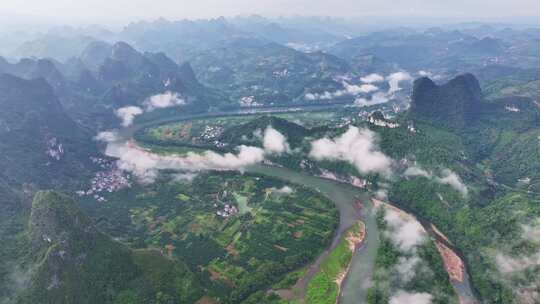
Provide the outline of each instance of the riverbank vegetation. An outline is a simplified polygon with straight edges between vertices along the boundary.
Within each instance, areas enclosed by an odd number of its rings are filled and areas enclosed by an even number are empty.
[[[357,222],[344,233],[338,244],[326,258],[322,263],[319,272],[312,278],[307,287],[306,298],[306,302],[312,304],[334,304],[339,296],[340,286],[350,265],[351,260],[355,249],[363,240],[365,236],[365,226],[363,222]]]
[[[381,206],[376,211],[377,225],[380,230],[380,245],[377,254],[372,286],[368,291],[367,304],[385,304],[396,298],[396,294],[405,293],[430,298],[430,303],[445,304],[457,304],[458,300],[455,292],[445,271],[442,259],[435,246],[434,242],[413,218]],[[397,220],[404,225],[398,228],[403,231],[394,231]],[[395,213],[389,216],[388,212]]]

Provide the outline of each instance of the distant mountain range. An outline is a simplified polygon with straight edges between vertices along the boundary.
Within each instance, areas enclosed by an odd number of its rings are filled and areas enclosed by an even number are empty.
[[[0,73],[8,73],[27,79],[43,78],[53,87],[56,94],[67,111],[74,119],[92,128],[97,128],[114,125],[117,121],[113,114],[113,110],[127,105],[141,105],[149,97],[169,91],[180,94],[191,106],[200,110],[205,110],[212,106],[228,105],[228,97],[199,83],[189,63],[178,65],[162,53],[140,53],[126,43],[119,42],[112,45],[101,42],[91,42],[82,52],[80,57],[71,59],[63,63],[52,59],[23,59],[16,63],[12,64],[0,59]]]
[[[333,92],[344,88],[338,77],[352,72],[348,63],[337,57],[322,52],[304,53],[276,43],[252,39],[240,39],[225,44],[221,47],[203,52],[196,56],[191,61],[199,79],[205,83],[230,94],[233,100],[239,101],[246,98],[252,99],[259,104],[292,104],[306,101],[302,100],[307,93]]]

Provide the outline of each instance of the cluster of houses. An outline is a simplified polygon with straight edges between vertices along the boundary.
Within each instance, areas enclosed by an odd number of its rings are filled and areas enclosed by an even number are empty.
[[[200,138],[207,142],[213,140],[217,138],[223,133],[224,129],[222,126],[211,126],[207,125],[204,129],[200,136]]]
[[[374,125],[378,126],[391,128],[395,128],[399,127],[399,124],[386,119],[383,115],[382,117],[382,113],[378,112],[374,112],[376,113],[380,113],[381,116],[371,115],[368,120],[368,122]]]
[[[363,111],[358,114],[362,119],[376,126],[391,128],[391,129],[399,127],[400,125],[399,123],[392,121],[386,118],[385,114],[380,111],[376,111],[371,113],[366,111]],[[412,133],[417,133],[418,131],[413,121],[409,121],[407,124],[407,130]]]
[[[94,163],[99,165],[104,170],[97,172],[90,182],[92,186],[87,190],[80,190],[76,192],[77,195],[82,196],[90,196],[99,202],[105,202],[107,201],[103,194],[106,193],[110,193],[118,191],[122,189],[131,187],[130,176],[125,174],[122,170],[118,169],[115,164],[105,159],[92,157],[91,159]]]
[[[219,148],[224,148],[227,144],[223,142],[220,142],[220,141],[216,139],[223,133],[224,129],[222,126],[209,126],[207,125],[199,137],[200,140],[206,143],[211,143],[215,146]]]
[[[246,96],[241,98],[240,98],[239,102],[241,107],[253,107],[262,106],[263,104],[256,101],[255,96]]]
[[[61,159],[65,152],[62,143],[55,137],[51,137],[53,138],[48,139],[46,143],[47,144],[46,153],[49,157],[53,159],[58,161]]]
[[[520,112],[520,109],[515,106],[511,105],[507,105],[506,107],[505,105],[505,109],[510,112]]]
[[[217,215],[223,218],[228,218],[237,214],[238,214],[238,210],[236,206],[227,203],[223,204],[219,204],[215,203],[214,206],[215,207],[220,209],[216,211],[216,213]]]
[[[221,200],[226,200],[227,196],[227,189],[222,192],[216,193],[215,196],[217,202],[213,204],[216,209],[218,209],[215,214],[223,218],[228,218],[235,215],[239,212],[238,208],[227,201],[223,201]]]
[[[289,73],[288,69],[282,69],[284,70],[273,71],[273,76],[277,78],[287,78],[285,77],[289,76],[290,72]]]

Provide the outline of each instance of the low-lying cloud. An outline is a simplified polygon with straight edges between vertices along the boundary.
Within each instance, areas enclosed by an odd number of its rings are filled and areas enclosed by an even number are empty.
[[[396,266],[395,267],[399,275],[400,280],[404,283],[411,281],[414,277],[416,273],[416,269],[421,262],[421,259],[417,255],[413,255],[409,257],[405,256],[400,257]]]
[[[112,131],[105,131],[98,133],[99,134],[94,137],[94,140],[104,142],[113,142],[119,140],[119,136],[117,131],[115,130]]]
[[[397,292],[390,298],[389,304],[429,304],[432,302],[433,296],[427,293],[411,293],[401,290]]]
[[[534,267],[540,266],[540,252],[534,254],[526,256],[518,256],[516,257],[507,255],[502,253],[498,253],[495,257],[496,263],[499,270],[502,274],[509,274],[517,272],[521,272],[527,269]]]
[[[411,166],[406,169],[404,173],[405,176],[409,176],[413,177],[416,176],[420,176],[428,178],[432,178],[432,174],[429,172],[419,167],[415,166]]]
[[[371,173],[378,173],[388,177],[392,174],[391,166],[393,160],[380,151],[378,141],[375,133],[368,129],[361,129],[351,126],[345,133],[338,137],[333,139],[328,138],[324,138],[316,140],[311,143],[311,149],[309,156],[317,160],[337,160],[346,161],[354,165],[360,173],[366,174]]]
[[[231,153],[219,154],[212,151],[208,151],[201,153],[189,152],[184,155],[162,155],[153,153],[136,145],[134,142],[129,141],[127,142],[112,142],[107,145],[106,151],[106,155],[117,158],[117,164],[119,169],[133,173],[142,183],[152,183],[158,176],[159,170],[175,170],[193,172],[205,170],[216,170],[220,171],[241,170],[247,166],[259,163],[264,160],[264,150],[256,147],[242,146],[238,147],[236,154]]]
[[[185,99],[181,98],[179,94],[169,91],[149,97],[143,102],[144,110],[140,107],[136,106],[128,106],[120,108],[115,111],[116,116],[121,119],[121,123],[123,127],[128,127],[132,125],[134,120],[136,116],[143,114],[145,112],[150,112],[156,109],[167,108],[171,107],[184,105],[186,103]]]
[[[409,73],[405,72],[398,72],[390,74],[387,78],[386,78],[388,82],[390,87],[388,93],[388,94],[392,94],[400,90],[401,90],[400,83],[404,81],[408,81],[412,80],[412,76]]]
[[[281,195],[288,195],[293,193],[295,191],[289,186],[284,186],[281,188],[270,188],[270,190],[274,193]]]
[[[530,252],[517,254],[511,251],[510,254],[502,252],[497,252],[494,257],[496,266],[504,279],[514,291],[520,303],[537,303],[536,300],[539,299],[540,292],[540,278],[523,280],[525,274],[531,271],[535,271],[540,268],[540,251],[537,249]],[[516,242],[526,242],[534,246],[540,246],[540,219],[526,225],[521,225],[522,231],[521,236]]]
[[[505,274],[509,274],[517,272],[521,272],[527,269],[540,266],[540,250],[526,255],[511,256],[500,252],[496,254],[495,258],[498,266],[501,273]],[[540,245],[540,220],[538,220],[526,225],[521,225],[521,240],[539,245]]]
[[[290,148],[286,138],[283,134],[276,130],[272,126],[268,126],[264,131],[263,140],[263,146],[265,151],[276,154],[281,154],[290,151]]]
[[[373,74],[370,74],[360,78],[360,80],[364,83],[370,84],[375,83],[382,82],[384,81],[384,77],[381,75],[375,73],[371,73]]]
[[[400,83],[404,81],[413,80],[410,74],[406,72],[397,72],[393,73],[386,77],[389,85],[389,88],[387,92],[377,92],[372,95],[368,98],[361,97],[357,98],[354,103],[356,106],[363,107],[376,105],[386,103],[396,96],[394,96],[397,91],[401,90]],[[381,82],[386,79],[380,75],[376,74],[372,74],[360,79],[369,84],[376,82]]]
[[[268,126],[262,136],[263,145],[264,149],[256,147],[242,145],[238,147],[236,153],[229,153],[221,154],[211,151],[207,151],[200,153],[191,152],[181,155],[163,155],[154,153],[139,146],[133,141],[122,140],[116,131],[106,131],[98,134],[94,139],[107,143],[106,155],[117,158],[117,165],[119,169],[132,173],[141,183],[152,183],[158,176],[160,170],[174,170],[184,172],[173,177],[178,181],[188,180],[194,177],[193,172],[208,170],[228,171],[231,170],[242,170],[247,166],[262,162],[267,154],[279,154],[290,151],[290,149],[285,136],[270,126]]]
[[[172,180],[175,182],[184,184],[188,184],[192,182],[198,175],[197,173],[191,172],[186,172],[184,173],[177,173],[172,175]]]
[[[376,86],[371,84],[365,84],[359,85],[349,84],[345,81],[343,84],[347,93],[351,95],[357,95],[363,93],[370,93],[378,90],[380,89]]]
[[[426,231],[419,222],[409,215],[396,211],[388,207],[385,214],[385,220],[390,228],[390,232],[388,235],[395,245],[403,251],[406,252],[414,252],[417,247],[425,242],[427,235]]]
[[[356,96],[360,94],[367,94],[380,90],[377,86],[370,84],[362,84],[358,85],[354,84],[351,84],[346,81],[342,81],[343,89],[339,90],[333,92],[327,91],[320,93],[309,93],[305,94],[304,99],[312,101],[315,100],[330,100],[338,98],[345,96]]]
[[[146,99],[144,103],[146,111],[152,111],[155,109],[167,108],[176,106],[185,105],[186,103],[185,99],[181,97],[178,93],[167,91],[166,93],[154,95]]]
[[[446,184],[450,186],[459,192],[465,197],[468,195],[468,190],[467,186],[463,183],[460,177],[454,172],[448,169],[446,169],[442,171],[442,176],[436,178],[437,182],[441,183],[442,184]]]
[[[385,103],[389,101],[389,98],[387,94],[382,92],[378,92],[374,94],[373,94],[370,99],[362,98],[356,98],[354,102],[355,105],[360,107],[364,107],[376,105]]]
[[[116,116],[121,119],[121,123],[123,127],[128,127],[132,125],[134,120],[136,116],[143,114],[143,110],[139,107],[135,106],[126,106],[128,107],[123,107],[116,110],[115,113]]]
[[[456,173],[449,169],[442,169],[440,176],[436,176],[431,172],[429,172],[419,167],[415,166],[411,166],[405,170],[404,175],[409,177],[418,176],[424,177],[430,179],[432,179],[441,184],[448,185],[460,193],[464,197],[468,197],[468,188],[461,179]]]
[[[303,99],[312,101],[315,100],[330,100],[346,96],[358,96],[361,94],[374,94],[368,97],[370,98],[362,97],[356,98],[355,105],[360,106],[370,106],[385,103],[394,97],[394,93],[401,90],[400,83],[404,81],[409,81],[413,79],[410,74],[402,71],[390,74],[386,78],[378,74],[370,74],[360,78],[362,84],[353,84],[349,83],[350,79],[341,79],[342,81],[343,89],[332,92],[327,91],[320,93],[306,93]],[[373,84],[385,81],[386,80],[389,85],[389,90],[386,92],[379,92],[379,87]]]
[[[437,75],[429,71],[421,70],[417,72],[418,76],[423,77],[428,77],[432,79],[433,80],[439,80],[443,78],[441,75]]]

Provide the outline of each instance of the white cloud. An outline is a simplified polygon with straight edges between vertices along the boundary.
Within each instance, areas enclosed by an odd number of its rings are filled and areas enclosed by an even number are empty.
[[[261,129],[255,129],[257,130],[253,131],[253,136],[256,138],[263,140],[263,135]]]
[[[363,93],[370,93],[378,90],[380,89],[376,86],[371,84],[366,84],[358,85],[350,84],[344,81],[343,84],[344,87],[346,92],[351,95],[357,95]]]
[[[287,142],[287,138],[282,134],[271,126],[268,126],[265,130],[263,140],[263,146],[265,150],[270,153],[274,153],[279,154],[290,151],[289,145]]]
[[[365,83],[371,84],[372,83],[376,83],[384,81],[384,77],[378,74],[374,73],[370,74],[360,78],[361,81]]]
[[[178,95],[179,94],[168,91],[166,93],[154,95],[148,98],[144,102],[145,110],[139,107],[135,106],[128,106],[120,108],[115,111],[115,115],[122,120],[122,126],[127,127],[133,124],[135,117],[142,114],[146,111],[152,111],[159,108],[166,108],[170,107],[184,105],[186,101]]]
[[[388,199],[388,190],[384,189],[378,189],[375,193],[375,197],[380,200],[382,200],[384,201]]]
[[[196,173],[190,172],[186,172],[184,173],[178,173],[173,175],[173,181],[184,184],[186,183],[190,183],[196,178],[198,174]]]
[[[159,171],[164,169],[187,171],[195,172],[203,170],[218,170],[222,171],[233,170],[240,170],[247,166],[261,162],[264,158],[264,150],[256,147],[240,146],[237,154],[230,153],[220,154],[210,151],[200,153],[189,152],[184,155],[161,155],[153,153],[142,148],[131,142],[119,142],[115,143],[109,143],[105,152],[109,156],[118,158],[117,164],[120,169],[133,173],[142,183],[151,183],[156,179]]]
[[[140,107],[132,106],[126,106],[128,107],[123,107],[118,109],[115,111],[115,115],[122,120],[122,126],[127,127],[131,125],[133,123],[135,116],[140,115],[144,112],[143,111]]]
[[[372,84],[363,84],[359,85],[351,84],[346,81],[341,81],[344,89],[331,92],[327,91],[320,93],[309,93],[305,94],[304,99],[309,100],[329,100],[338,98],[346,95],[355,96],[361,94],[368,94],[379,90],[379,88]]]
[[[433,80],[439,80],[443,78],[441,75],[437,75],[432,73],[433,72],[423,70],[419,70],[417,74],[422,77],[428,77],[432,79]]]
[[[275,193],[285,195],[292,194],[294,191],[295,190],[288,186],[284,186],[281,188],[271,188],[271,191]]]
[[[177,106],[183,105],[186,103],[184,99],[180,97],[178,93],[174,93],[170,91],[165,92],[165,93],[152,96],[146,99],[144,103],[147,111],[151,111],[155,109],[172,107]]]
[[[355,105],[360,107],[371,106],[388,102],[393,96],[395,92],[401,90],[400,85],[401,81],[408,81],[413,79],[410,74],[406,72],[397,72],[393,73],[386,77],[389,85],[389,90],[386,92],[378,92],[372,95],[370,99],[362,97],[355,100]],[[374,87],[366,87],[366,89],[370,91],[366,91],[363,93],[369,93],[377,91],[379,88],[370,84],[372,82],[378,81],[382,81],[385,79],[383,77],[377,74],[372,74],[360,79],[365,82],[370,86]]]
[[[398,259],[398,263],[395,267],[400,277],[400,280],[404,283],[406,283],[412,280],[412,279],[415,275],[416,271],[415,270],[420,263],[421,263],[421,259],[416,255],[414,255],[410,257],[405,257],[403,256]]]
[[[420,245],[423,244],[426,239],[426,231],[419,222],[409,215],[396,211],[390,208],[386,208],[385,219],[390,229],[389,236],[394,243],[402,250],[406,252],[414,252],[415,248]]]
[[[537,251],[528,255],[514,256],[509,256],[505,254],[501,253],[497,253],[495,257],[497,266],[498,266],[501,273],[506,274],[523,271],[529,268],[534,267],[540,266],[540,251]],[[540,244],[540,228],[538,225],[540,224],[540,220],[537,220],[532,223],[527,225],[521,225],[522,232],[520,239],[523,241],[527,241],[533,243]]]
[[[531,225],[521,225],[522,231],[522,238],[526,240],[529,240],[533,242],[540,243],[540,220],[539,218],[536,222]]]
[[[500,253],[498,253],[495,257],[496,264],[500,272],[504,274],[508,274],[516,272],[520,272],[533,267],[540,266],[540,252],[536,252],[538,253],[527,256],[520,256],[516,257],[507,255]]]
[[[432,178],[432,174],[421,168],[416,166],[411,166],[413,167],[408,167],[404,173],[405,176],[420,176],[428,178]]]
[[[453,188],[459,192],[465,197],[468,195],[468,190],[467,186],[463,183],[461,179],[457,174],[452,171],[448,169],[444,169],[442,172],[442,176],[436,178],[436,181],[442,184],[446,184],[451,186]]]
[[[503,278],[512,288],[520,303],[534,303],[538,299],[540,287],[540,278],[533,280],[515,280],[515,278],[522,278],[527,271],[537,269],[540,265],[540,251],[536,250],[533,252],[519,254],[514,252],[508,254],[497,251],[494,257],[496,265]],[[521,225],[522,231],[521,237],[515,241],[519,242],[526,241],[540,246],[540,219],[538,219],[526,225]]]
[[[401,290],[396,293],[390,298],[389,304],[429,304],[432,302],[433,296],[427,293],[411,293]]]
[[[115,130],[111,130],[113,131],[104,131],[97,134],[94,138],[94,140],[104,142],[113,142],[119,140],[119,136],[117,131]]]
[[[307,100],[313,101],[314,100],[329,100],[344,96],[346,92],[345,90],[337,90],[339,91],[332,92],[326,91],[322,93],[308,93],[303,97]]]
[[[391,171],[392,159],[387,156],[379,149],[375,133],[367,129],[361,129],[351,126],[345,133],[335,139],[325,138],[316,140],[311,143],[311,150],[309,156],[317,160],[338,160],[347,161],[356,166],[360,173],[379,173],[387,176],[391,176]]]
[[[434,178],[435,181],[441,184],[449,185],[450,186],[457,191],[464,197],[467,197],[468,193],[468,189],[466,185],[462,181],[461,179],[456,173],[449,169],[445,169],[441,171],[441,176],[435,176],[431,173],[419,167],[415,166],[411,166],[405,170],[404,175],[407,176],[421,176],[430,179]]]
[[[361,107],[371,106],[388,102],[389,100],[388,95],[382,92],[377,92],[371,96],[371,99],[361,98],[357,98],[354,102],[355,105]]]
[[[386,78],[390,87],[388,93],[388,94],[392,94],[400,90],[401,90],[400,83],[403,81],[407,81],[412,80],[412,78],[410,74],[406,72],[397,72],[391,74]]]
[[[432,73],[428,71],[420,70],[419,72],[418,70],[418,75],[422,77],[431,77],[433,74]]]

